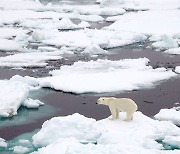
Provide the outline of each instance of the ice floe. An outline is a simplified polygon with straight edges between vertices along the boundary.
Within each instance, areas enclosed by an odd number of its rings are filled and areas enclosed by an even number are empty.
[[[7,81],[1,80],[0,83],[1,87],[0,94],[0,116],[7,117],[11,117],[17,114],[17,111],[22,104],[26,99],[29,93],[29,87],[25,84],[21,82],[15,81]]]
[[[59,32],[56,30],[51,30],[47,31],[43,30],[37,30],[33,32],[31,41],[38,41],[45,44],[49,45],[62,46],[74,47],[85,48],[94,44],[98,45],[102,48],[110,48],[122,46],[134,43],[139,42],[145,41],[147,38],[145,35],[141,34],[125,32],[119,33],[116,31],[103,30],[91,29],[84,29],[86,30],[73,31],[63,32]]]
[[[17,42],[13,40],[3,39],[0,38],[0,51],[17,51],[22,50],[22,49],[21,45],[17,43]]]
[[[55,141],[60,138],[64,138],[73,137],[83,143],[95,143],[100,136],[101,136],[101,132],[99,127],[97,124],[95,119],[93,119],[87,118],[77,113],[76,114],[67,116],[68,117],[55,117],[47,121],[43,124],[41,129],[38,133],[33,136],[33,142],[35,146],[39,147],[46,146],[54,141]],[[57,127],[58,132],[56,133],[54,133],[54,131]]]
[[[6,140],[0,137],[0,148],[6,148],[8,145],[6,141],[4,141]]]
[[[12,78],[9,80],[0,80],[0,87],[1,85],[0,94],[0,117],[11,117],[17,115],[17,112],[20,107],[20,106],[24,106],[28,108],[38,108],[39,106],[45,104],[38,100],[35,100],[28,98],[29,92],[33,90],[37,90],[38,86],[30,77],[26,77],[14,76],[14,78]],[[34,87],[35,86],[37,87]]]
[[[41,19],[35,20],[26,20],[19,25],[27,28],[40,29],[44,29],[44,27],[49,28],[63,30],[81,29],[85,28],[90,27],[90,24],[87,22],[83,21],[78,24],[77,25],[72,22],[69,18],[65,17],[60,20],[55,18],[51,20],[49,19],[43,19],[39,20]]]
[[[21,154],[28,153],[30,151],[29,148],[21,146],[15,146],[13,150],[13,153],[17,154]]]
[[[149,61],[147,58],[141,58],[137,59],[125,59],[117,61],[106,60],[102,60],[83,62],[82,61],[76,62],[73,65],[69,66],[64,65],[58,70],[51,71],[50,73],[52,77],[39,78],[40,85],[43,87],[49,87],[54,89],[68,92],[79,93],[93,93],[114,92],[128,90],[132,90],[141,88],[145,88],[153,86],[155,82],[164,80],[176,76],[176,73],[172,72],[172,70],[167,70],[164,68],[160,68],[154,69],[148,65]]]
[[[172,48],[167,50],[165,50],[165,53],[173,54],[178,55],[180,55],[180,47],[176,48]]]
[[[165,50],[173,48],[178,48],[178,43],[172,38],[166,35],[163,35],[161,38],[161,40],[154,43],[152,43],[152,47],[157,48],[161,50]]]
[[[59,51],[55,51],[53,52],[36,52],[22,53],[18,53],[13,55],[9,55],[4,57],[0,57],[0,66],[5,67],[44,67],[49,64],[45,61],[52,60],[62,59],[62,57],[60,55]]]
[[[38,100],[34,100],[30,98],[29,98],[25,100],[22,105],[28,108],[37,108],[42,105],[44,105],[44,103]]]
[[[10,39],[11,38],[15,37],[19,35],[21,35],[25,33],[28,33],[30,31],[21,29],[13,28],[0,28],[0,38]]]
[[[175,71],[176,73],[180,73],[180,66],[176,66]]]
[[[174,123],[176,125],[180,126],[180,111],[172,108],[173,109],[161,109],[159,113],[155,115],[155,118],[159,120],[170,121]]]
[[[94,153],[105,154],[126,153],[130,154],[137,153],[157,153],[172,153],[176,154],[180,151],[178,149],[180,133],[180,129],[174,125],[170,122],[163,122],[152,119],[144,115],[140,112],[136,112],[134,116],[134,121],[130,122],[123,121],[125,114],[124,112],[119,120],[112,121],[107,118],[99,121],[92,120],[85,117],[76,113],[65,117],[56,117],[49,120],[44,123],[41,129],[38,133],[33,136],[33,142],[35,146],[39,145],[39,150],[32,153],[35,154],[47,154],[52,152],[56,154],[63,153],[61,154],[69,153],[74,154],[78,153],[82,154],[87,153],[87,154]],[[176,150],[166,149],[166,145],[169,146],[174,146]],[[84,138],[88,135],[92,139],[84,142]],[[88,130],[92,133],[87,134]],[[96,141],[93,145],[92,140]],[[96,126],[95,129],[91,127]],[[54,135],[54,131],[56,132]]]
[[[177,48],[178,46],[178,40],[180,39],[173,38],[174,35],[179,34],[180,31],[178,27],[180,27],[179,17],[180,11],[178,10],[170,10],[172,11],[166,10],[154,10],[152,11],[146,11],[134,13],[129,13],[122,16],[107,19],[109,22],[113,19],[117,20],[116,22],[109,26],[104,28],[105,29],[109,29],[121,32],[125,31],[130,32],[132,32],[144,34],[147,36],[151,36],[152,37],[157,36],[161,37],[161,41],[160,39],[159,42],[155,42],[151,45],[154,47],[165,50],[166,49],[173,48]]]

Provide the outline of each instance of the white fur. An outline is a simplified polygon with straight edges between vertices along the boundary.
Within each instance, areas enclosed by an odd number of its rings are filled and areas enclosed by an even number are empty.
[[[127,98],[123,98],[107,97],[100,97],[97,101],[98,104],[101,104],[109,106],[109,108],[111,112],[112,116],[112,120],[118,119],[119,117],[119,112],[126,112],[126,119],[124,120],[129,121],[133,119],[133,117],[134,112],[136,112],[137,108],[138,108],[136,103],[131,99]]]

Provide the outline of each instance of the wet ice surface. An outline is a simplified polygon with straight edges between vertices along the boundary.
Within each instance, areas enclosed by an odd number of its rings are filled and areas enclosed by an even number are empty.
[[[36,1],[36,3],[29,1],[25,8],[23,0],[16,0],[16,5],[4,5],[11,0],[2,0],[0,3],[1,18],[0,16],[0,43],[1,54],[0,63],[0,79],[8,79],[17,74],[24,76],[32,76],[37,78],[49,76],[49,72],[55,69],[59,70],[60,66],[69,65],[73,66],[75,62],[82,61],[87,65],[87,61],[100,59],[113,61],[132,58],[137,59],[146,57],[150,60],[148,65],[153,69],[166,70],[171,72],[177,76],[165,81],[156,83],[150,88],[123,92],[94,94],[90,93],[75,95],[61,91],[56,91],[48,89],[39,89],[27,97],[40,100],[46,104],[38,109],[28,109],[24,107],[19,107],[17,116],[10,118],[1,118],[0,133],[0,137],[9,140],[16,136],[26,132],[30,132],[37,128],[41,128],[42,124],[47,120],[57,116],[64,116],[76,113],[79,113],[89,118],[104,119],[110,115],[108,108],[104,106],[97,106],[95,103],[99,96],[103,96],[128,97],[134,99],[143,113],[136,113],[136,120],[140,122],[138,125],[142,125],[149,117],[143,118],[144,114],[151,117],[158,113],[161,109],[174,107],[176,103],[180,101],[179,95],[180,91],[179,68],[180,64],[179,47],[179,29],[177,29],[179,16],[177,9],[179,2],[175,0],[170,4],[168,0],[164,2],[160,0],[155,4],[138,0],[125,3],[121,0],[117,1],[121,9],[115,9],[113,5],[114,1],[109,5],[109,0],[103,0],[100,5],[94,5],[96,1],[91,1],[91,6],[84,7],[90,2],[86,1],[52,1],[53,4],[61,4],[58,6],[50,5],[44,6]],[[96,152],[105,153],[104,149],[110,153],[117,153],[127,151],[127,147],[120,144],[121,148],[117,148],[116,142],[121,143],[118,139],[111,140],[114,135],[120,138],[129,137],[127,133],[126,135],[111,132],[103,134],[99,139],[95,134],[94,143],[98,138],[100,144],[96,145],[85,145],[74,139],[68,139],[74,135],[65,136],[65,139],[57,140],[43,149],[39,149],[38,153],[55,150],[59,154],[59,146],[71,153],[76,153],[76,150],[82,149],[81,153],[89,152],[98,153]],[[146,140],[146,144],[135,148],[137,153],[142,152],[159,153],[158,149],[164,148],[167,150],[178,149],[179,140],[178,131],[178,127],[176,133],[170,133],[157,134],[154,132],[150,133],[151,137]],[[148,26],[138,28],[130,26],[133,22],[133,16],[137,16],[137,19],[141,18],[145,21],[153,17],[158,11],[157,19],[161,13],[158,12],[162,9],[164,9],[163,14],[167,14],[167,18],[162,18],[165,25],[173,28],[168,30],[169,34],[159,34],[161,28],[158,21],[156,29],[149,34],[146,33]],[[12,141],[8,142],[8,151],[16,153],[27,153],[38,149],[33,143],[32,136],[38,132],[34,132],[33,134],[23,135],[21,140],[16,138]],[[107,120],[103,120],[108,126],[114,129],[119,128],[124,129],[128,127],[130,131],[133,135],[132,128],[138,128],[134,125],[129,127],[121,119],[113,124]],[[160,117],[159,120],[168,120],[176,123],[179,112],[173,109],[172,117]],[[157,130],[162,133],[164,125],[160,123],[152,122],[157,124],[150,128]],[[0,138],[0,150],[4,150],[7,146],[6,142]],[[35,101],[36,105],[31,103],[30,105],[25,101],[27,107],[37,106],[39,101]],[[88,23],[84,23],[79,27],[80,21],[88,21],[91,29],[83,27],[88,27]],[[83,128],[85,123],[79,124],[75,122],[78,128]],[[180,151],[162,151],[166,153],[175,153]],[[149,10],[149,12],[133,12],[139,10]],[[165,124],[175,129],[175,125]],[[154,51],[153,47],[156,48],[163,51]],[[125,17],[130,19],[124,24]],[[120,48],[108,49],[119,46],[125,46]],[[110,140],[114,146],[108,146]],[[108,29],[116,29],[117,31],[109,31]],[[136,141],[139,135],[133,137]],[[116,26],[123,22],[123,26]],[[121,32],[121,28],[123,28],[126,32]],[[134,151],[132,146],[129,152]],[[165,21],[171,21],[166,25]],[[81,36],[82,40],[75,36]],[[26,83],[30,81],[22,79]],[[59,128],[62,126],[53,124]],[[73,114],[72,119],[77,117]],[[118,21],[111,25],[116,19]],[[63,125],[66,126],[67,119]],[[148,131],[141,134],[148,134]],[[78,5],[83,3],[83,7]],[[66,25],[68,22],[68,31]],[[162,128],[157,125],[161,124]],[[155,35],[157,31],[159,35]],[[144,130],[149,130],[143,127]],[[43,134],[42,137],[47,137]],[[171,112],[167,111],[165,114]],[[53,132],[57,131],[52,129]],[[16,13],[16,16],[12,15]],[[160,115],[164,113],[160,112]]]

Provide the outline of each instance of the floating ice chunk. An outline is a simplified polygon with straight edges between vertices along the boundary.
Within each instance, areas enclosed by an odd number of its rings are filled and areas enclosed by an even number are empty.
[[[174,109],[161,109],[159,113],[154,116],[155,118],[159,120],[170,121],[174,123],[176,125],[180,126],[180,111],[178,111]]]
[[[171,146],[171,147],[180,148],[180,136],[166,136],[162,141],[162,142]]]
[[[142,33],[148,35],[165,35],[163,34],[170,35],[174,35],[180,33],[179,27],[180,27],[179,19],[180,17],[180,10],[158,10],[155,10],[151,11],[142,11],[135,13],[128,13],[124,15],[118,17],[118,21],[117,21],[108,27],[105,28],[115,30],[122,31],[126,31],[131,32]]]
[[[42,30],[34,30],[32,34],[32,41],[38,41],[54,38],[55,37],[57,33],[58,33],[60,32],[56,29],[57,30],[52,29],[54,30],[50,29],[44,29]]]
[[[49,60],[54,60],[61,59],[62,57],[58,55],[60,55],[59,51],[56,51],[52,52],[37,52],[25,53],[21,53],[7,56],[3,57],[0,57],[0,66],[11,67],[44,67],[49,63],[45,62]]]
[[[2,39],[0,37],[0,51],[13,51],[17,50],[18,51],[22,49],[20,45],[15,41],[14,40]]]
[[[176,73],[180,73],[180,66],[176,66],[175,71]]]
[[[6,38],[6,39],[14,37],[20,35],[27,33],[28,33],[28,30],[24,30],[15,28],[0,28],[0,38]]]
[[[39,51],[44,52],[52,52],[58,50],[58,48],[46,46],[39,46],[38,49]]]
[[[93,44],[91,45],[86,48],[85,49],[82,53],[87,54],[106,54],[109,52],[106,50],[101,49],[98,45],[94,44]]]
[[[151,45],[155,48],[157,48],[161,50],[165,50],[173,48],[178,48],[178,44],[172,37],[165,35],[163,35],[161,41],[156,42]]]
[[[62,19],[61,20],[58,24],[57,27],[59,29],[67,30],[74,29],[79,29],[89,27],[91,26],[86,22],[83,22],[78,25],[74,24],[69,18],[64,18]]]
[[[25,100],[22,105],[28,108],[38,108],[40,106],[44,105],[44,103],[38,100],[34,100],[30,98],[29,98]]]
[[[4,139],[0,137],[0,148],[3,147],[1,148],[6,148],[8,145],[5,140],[6,139]]]
[[[48,123],[48,127],[46,124],[46,130],[42,128],[40,131],[44,133],[48,137],[44,137],[40,139],[44,142],[50,139],[50,137],[54,138],[54,135],[49,136],[48,133],[49,133],[48,129],[54,130],[57,134],[63,133],[64,135],[63,139],[61,136],[57,137],[54,141],[49,142],[46,147],[40,148],[32,154],[48,154],[53,152],[55,154],[62,154],[66,153],[75,154],[79,153],[80,154],[90,154],[95,153],[102,154],[106,153],[111,154],[126,153],[130,154],[139,153],[155,154],[162,153],[166,153],[164,147],[159,143],[156,140],[162,139],[163,143],[167,142],[167,144],[175,145],[179,144],[180,130],[177,126],[174,125],[170,122],[163,122],[152,119],[144,115],[140,112],[135,112],[134,116],[133,121],[129,122],[123,121],[125,114],[123,111],[119,120],[113,121],[109,120],[108,118],[95,122],[99,128],[99,129],[103,127],[104,129],[99,137],[96,138],[96,144],[87,143],[87,144],[81,143],[80,139],[74,138],[73,132],[72,134],[69,127],[67,131],[63,123],[70,124],[70,119],[74,121],[78,114],[74,114],[70,116],[64,117],[56,117],[56,119],[61,118],[65,119],[62,123],[62,121],[57,122],[54,117]],[[79,131],[79,135],[85,133],[82,129],[78,130],[80,121],[76,120],[71,126]],[[167,153],[178,154],[179,150],[175,150],[173,151],[167,151]],[[65,129],[59,129],[59,127],[55,127],[59,124]],[[83,123],[88,120],[80,120],[82,124]],[[84,125],[87,130],[88,125]]]
[[[19,139],[19,143],[28,145],[29,143],[30,145],[30,141],[25,139],[21,139],[20,141]]]
[[[29,152],[31,150],[29,148],[21,146],[15,146],[13,149],[13,153],[18,154],[24,154]]]
[[[54,89],[68,92],[79,93],[94,93],[113,92],[143,88],[147,88],[152,86],[158,81],[162,81],[168,79],[177,75],[177,74],[171,71],[172,70],[167,70],[163,68],[159,69],[154,69],[148,65],[149,60],[146,58],[140,58],[138,59],[125,59],[117,61],[105,60],[101,60],[85,62],[80,61],[73,64],[74,65],[68,66],[64,65],[58,70],[51,71],[52,77],[47,77],[39,79],[40,86],[45,87],[50,87]]]
[[[88,23],[89,22],[84,21],[81,21],[78,25],[78,27],[83,28],[88,28],[92,26]]]
[[[1,80],[0,83],[1,87],[0,92],[0,116],[7,117],[11,117],[17,114],[17,111],[22,104],[26,99],[29,93],[29,86],[24,83],[17,81],[7,81]]]
[[[38,147],[46,146],[47,145],[59,139],[60,138],[66,138],[73,137],[75,138],[81,142],[89,143],[93,142],[94,143],[101,134],[101,132],[99,127],[97,124],[95,119],[87,118],[77,113],[75,114],[64,117],[56,117],[49,120],[45,122],[42,126],[41,130],[31,138],[33,138],[33,144]],[[53,132],[57,129],[56,133]]]
[[[1,0],[0,3],[0,8],[3,8],[9,10],[9,9],[16,10],[26,10],[28,9],[37,10],[39,9],[44,6],[37,0],[12,0],[14,1],[10,0]]]
[[[19,81],[27,84],[31,86],[38,86],[39,84],[37,80],[33,77],[27,76],[23,77],[19,75],[16,75],[14,76],[9,80],[14,81]]]
[[[87,48],[85,47],[90,46],[93,44],[99,45],[102,48],[111,48],[115,47],[122,46],[138,42],[140,42],[144,41],[148,38],[143,34],[132,33],[126,32],[121,32],[105,30],[90,29],[86,29],[84,30],[73,31],[63,32],[53,32],[50,34],[49,35],[46,31],[42,31],[36,35],[35,39],[42,42],[43,43],[51,45],[60,46],[68,46],[72,47]],[[51,35],[54,37],[49,37]]]
[[[164,51],[166,53],[178,55],[180,55],[180,47],[176,48],[172,48]]]

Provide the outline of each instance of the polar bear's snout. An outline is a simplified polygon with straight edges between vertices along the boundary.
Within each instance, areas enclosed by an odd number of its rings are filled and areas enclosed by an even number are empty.
[[[105,99],[101,97],[96,101],[96,104],[105,104],[103,103]]]

